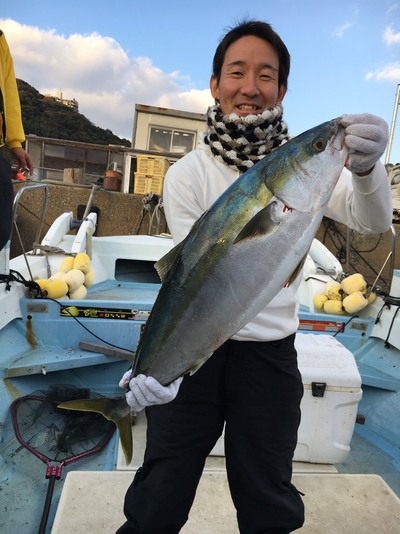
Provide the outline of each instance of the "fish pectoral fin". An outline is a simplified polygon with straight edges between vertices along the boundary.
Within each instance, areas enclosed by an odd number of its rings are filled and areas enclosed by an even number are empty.
[[[285,287],[288,287],[295,281],[303,267],[306,259],[307,257],[308,252],[307,252],[297,266],[289,278],[285,285]]]
[[[246,239],[252,239],[261,236],[269,235],[275,232],[279,226],[280,222],[279,218],[276,216],[277,206],[277,202],[274,201],[270,203],[256,214],[242,229],[234,241],[234,244]]]
[[[207,356],[198,361],[186,371],[187,372],[183,374],[188,374],[191,376],[197,372],[202,366],[211,356],[214,353],[209,353],[211,354],[207,354]]]
[[[201,367],[203,362],[202,363],[195,365],[188,370],[189,375],[191,376],[197,372],[200,368]]]
[[[163,284],[167,276],[175,262],[177,257],[180,255],[183,245],[184,241],[174,247],[156,262],[154,266]]]
[[[121,445],[125,457],[126,465],[130,464],[133,452],[132,429],[132,420],[130,408],[127,403],[125,397],[119,398],[106,398],[80,399],[69,401],[58,404],[58,408],[70,410],[96,412],[101,414],[107,419],[114,422],[118,429]]]

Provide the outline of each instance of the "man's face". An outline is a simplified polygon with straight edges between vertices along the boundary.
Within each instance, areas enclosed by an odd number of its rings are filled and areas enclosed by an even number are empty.
[[[279,68],[279,57],[270,43],[258,37],[250,35],[241,38],[236,41],[227,49],[221,71],[219,84],[215,76],[211,76],[210,85],[212,96],[220,101],[221,108],[224,115],[234,113],[243,117],[250,114],[257,114],[272,108],[283,100],[286,92],[286,87],[279,88],[278,82]]]

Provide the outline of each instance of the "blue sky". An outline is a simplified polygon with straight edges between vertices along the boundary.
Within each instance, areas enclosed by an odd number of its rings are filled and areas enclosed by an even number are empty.
[[[200,112],[204,112],[212,102],[208,89],[212,58],[219,39],[227,28],[242,18],[255,18],[269,22],[284,40],[291,54],[292,64],[288,92],[284,101],[285,117],[291,136],[344,113],[370,112],[382,116],[391,127],[397,87],[400,82],[400,0],[377,0],[324,2],[312,0],[255,0],[251,2],[203,0],[197,3],[184,0],[119,0],[75,1],[22,0],[8,3],[1,8],[0,27],[5,32],[14,59],[16,75],[32,85],[42,93],[54,93],[60,89],[65,98],[75,98],[79,104],[79,110],[94,123],[123,137],[131,138],[136,103]],[[400,115],[393,139],[390,162],[400,162]]]

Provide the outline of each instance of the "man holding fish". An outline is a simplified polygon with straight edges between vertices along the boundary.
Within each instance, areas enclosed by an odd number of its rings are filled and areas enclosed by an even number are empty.
[[[121,381],[121,385],[130,387],[125,399],[135,413],[145,408],[148,422],[147,446],[144,461],[126,495],[124,510],[127,520],[117,534],[174,534],[179,532],[187,520],[206,458],[225,427],[225,445],[227,476],[241,534],[287,534],[301,527],[304,520],[304,507],[298,491],[291,483],[293,453],[296,446],[303,386],[298,368],[294,339],[298,324],[298,289],[301,259],[292,276],[282,272],[281,290],[271,297],[265,297],[266,307],[254,307],[254,315],[244,324],[233,319],[243,311],[246,292],[251,291],[253,280],[243,280],[243,292],[235,268],[241,263],[265,262],[265,286],[285,268],[285,261],[296,263],[289,254],[303,239],[303,233],[296,234],[296,229],[307,223],[310,228],[309,243],[323,214],[357,231],[380,233],[389,229],[392,220],[391,197],[388,177],[380,159],[387,145],[388,129],[385,121],[371,114],[343,115],[317,131],[317,136],[310,144],[317,160],[321,154],[335,162],[316,167],[297,156],[287,164],[271,159],[270,167],[276,170],[265,188],[256,191],[268,207],[245,206],[252,215],[230,242],[225,256],[234,259],[221,261],[222,281],[215,286],[215,307],[224,292],[231,292],[232,323],[230,339],[213,342],[217,349],[203,358],[192,372],[164,384],[159,375],[145,376],[144,371],[133,378],[129,372]],[[175,244],[183,242],[194,224],[241,175],[279,147],[278,155],[290,138],[281,107],[288,85],[290,56],[284,43],[268,24],[258,21],[245,21],[232,29],[223,37],[215,53],[210,88],[216,104],[207,111],[207,130],[198,147],[171,167],[165,179],[164,202],[167,219]],[[277,262],[275,272],[253,244],[278,236],[286,224],[294,243]],[[192,341],[193,350],[209,337],[217,336],[211,324]],[[291,169],[297,184],[290,190],[285,177],[279,176],[281,169]],[[227,228],[243,215],[234,209],[223,219]],[[314,193],[297,175],[306,175],[315,181],[320,172]],[[185,312],[195,328],[196,311],[202,307],[199,301],[196,307]],[[208,272],[212,273],[212,263],[219,260],[210,247]],[[296,212],[309,212],[290,226],[289,219]],[[311,219],[317,196],[321,214]],[[263,283],[254,276],[254,285],[263,293]],[[231,311],[227,306],[220,313],[228,318]],[[270,255],[280,248],[280,236]]]

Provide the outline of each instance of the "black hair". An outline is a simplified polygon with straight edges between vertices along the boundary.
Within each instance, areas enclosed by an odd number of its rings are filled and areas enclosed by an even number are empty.
[[[279,60],[279,70],[278,81],[279,87],[283,86],[287,88],[288,84],[288,79],[290,68],[290,55],[286,46],[280,37],[273,29],[271,25],[265,22],[254,20],[245,20],[230,29],[222,38],[216,50],[213,60],[213,74],[219,84],[222,67],[227,50],[234,42],[243,37],[250,35],[258,37],[268,42],[272,45],[278,56]]]

